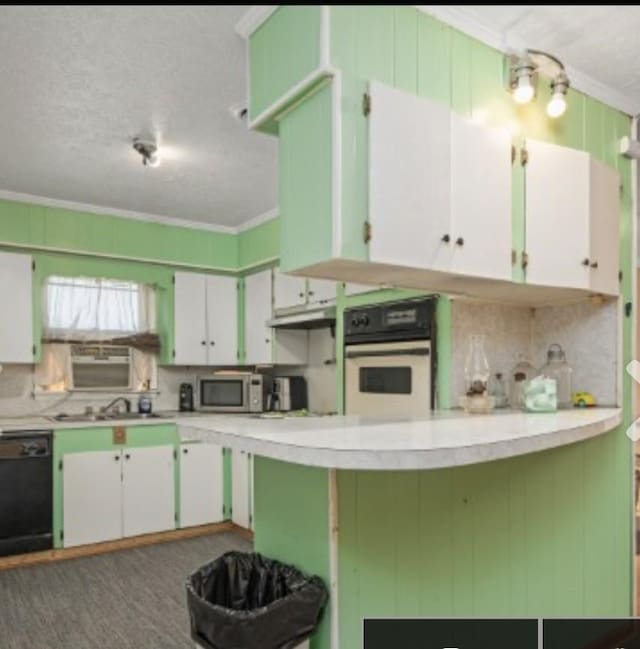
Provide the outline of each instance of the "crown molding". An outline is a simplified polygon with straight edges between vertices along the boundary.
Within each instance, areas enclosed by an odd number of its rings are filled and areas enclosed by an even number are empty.
[[[279,208],[276,207],[246,221],[235,228],[237,233],[241,233],[274,219],[279,215]]]
[[[243,39],[248,39],[255,30],[266,21],[269,16],[280,6],[278,5],[253,5],[248,11],[235,25],[235,30]]]
[[[510,53],[514,51],[521,51],[535,44],[527,44],[521,39],[507,34],[480,20],[460,6],[434,5],[416,5],[415,8],[440,20],[476,39],[504,53]],[[572,87],[629,115],[637,115],[640,111],[640,106],[635,101],[619,91],[570,66],[566,66],[567,71]]]
[[[228,234],[235,234],[239,231],[238,227],[215,225],[173,217],[112,208],[66,200],[56,199],[28,194],[4,190],[0,190],[0,199],[17,202],[28,203],[50,207],[68,209],[73,211],[120,217],[141,221]]]

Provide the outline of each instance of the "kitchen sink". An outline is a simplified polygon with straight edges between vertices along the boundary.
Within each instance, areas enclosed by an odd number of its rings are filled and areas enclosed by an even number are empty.
[[[162,418],[166,418],[166,416],[153,413],[146,414],[133,412],[125,413],[95,413],[71,414],[61,413],[47,418],[51,421],[76,423],[79,422],[106,422],[116,420],[140,420]]]

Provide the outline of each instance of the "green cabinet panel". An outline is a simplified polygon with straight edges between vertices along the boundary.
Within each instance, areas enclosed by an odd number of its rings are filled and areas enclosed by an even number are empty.
[[[166,445],[173,445],[177,450],[179,439],[176,426],[172,424],[158,424],[142,426],[127,426],[127,440],[125,445],[113,444],[113,428],[109,426],[102,426],[54,430],[53,453],[53,522],[54,548],[62,547],[61,535],[63,516],[63,484],[64,458],[65,454],[95,451],[119,450],[128,447],[148,447]],[[174,471],[176,506],[179,510],[179,486],[178,463],[174,463]]]
[[[250,64],[249,85],[249,112],[252,121],[321,66],[321,15],[323,10],[321,6],[300,6],[281,6],[249,37],[249,60]]]
[[[332,255],[333,225],[332,199],[333,195],[332,175],[333,171],[333,84],[325,84],[315,91],[306,99],[283,115],[280,119],[280,231],[281,269],[285,272],[330,259]]]

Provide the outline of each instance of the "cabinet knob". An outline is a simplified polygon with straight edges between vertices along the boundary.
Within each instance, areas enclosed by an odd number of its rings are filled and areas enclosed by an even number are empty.
[[[451,239],[450,235],[448,234],[446,234],[441,237],[441,241],[445,243],[449,243]]]
[[[265,340],[265,344],[266,342],[267,344],[270,343],[270,339],[266,338]]]
[[[315,294],[314,291],[310,291],[307,293],[311,296],[313,296]]]
[[[584,258],[582,262],[582,265],[586,267],[590,265],[590,260],[588,258]]]
[[[210,344],[212,346],[216,345],[215,344],[215,341],[211,341]]]
[[[206,345],[206,341],[204,339],[202,342],[201,340],[201,345],[204,345],[202,346]]]
[[[186,448],[183,449],[183,454],[188,454],[188,449]]]
[[[302,298],[304,298],[304,293],[300,292],[302,293],[299,293],[299,297]]]
[[[456,240],[455,244],[462,247],[464,245],[464,241],[463,237],[458,237]]]
[[[115,455],[117,456],[114,456],[114,459],[117,463],[120,459],[120,456],[119,455]]]
[[[596,269],[598,268],[598,263],[599,262],[595,261],[590,264],[590,266],[591,268]]]
[[[130,454],[126,453],[128,454],[125,454],[125,459],[128,460],[130,459]]]

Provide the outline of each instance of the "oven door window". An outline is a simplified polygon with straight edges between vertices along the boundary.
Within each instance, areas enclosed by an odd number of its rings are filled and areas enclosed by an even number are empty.
[[[226,380],[224,381],[201,381],[201,405],[207,407],[239,407],[243,405],[243,380]]]
[[[359,391],[363,393],[386,394],[403,394],[408,395],[412,393],[412,368],[407,366],[393,367],[373,367],[369,366],[359,368]]]

